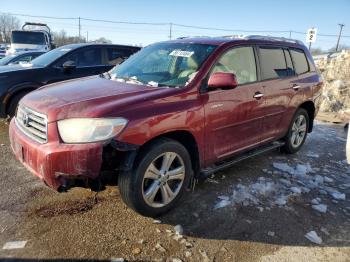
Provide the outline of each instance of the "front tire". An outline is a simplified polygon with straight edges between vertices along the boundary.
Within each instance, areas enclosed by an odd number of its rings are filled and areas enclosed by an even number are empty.
[[[155,217],[167,212],[175,206],[181,198],[189,184],[192,174],[192,168],[190,155],[183,145],[174,140],[162,138],[145,147],[140,151],[133,168],[132,172],[128,173],[125,172],[120,174],[118,180],[119,189],[123,200],[127,205],[142,215],[146,216]]]
[[[300,150],[306,139],[310,124],[310,119],[308,114],[306,110],[302,108],[299,108],[295,114],[293,118],[287,134],[285,138],[285,144],[283,148],[283,152],[284,151],[287,153],[291,154],[295,153]]]
[[[16,112],[19,102],[27,93],[28,92],[22,92],[12,97],[12,99],[10,101],[7,112],[8,114],[11,118],[15,116]]]

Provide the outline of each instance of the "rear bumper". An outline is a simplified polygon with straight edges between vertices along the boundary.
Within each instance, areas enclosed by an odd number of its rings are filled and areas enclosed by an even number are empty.
[[[29,170],[41,179],[50,187],[57,190],[62,186],[65,187],[71,181],[75,180],[96,179],[99,175],[102,163],[103,143],[79,144],[63,144],[59,142],[56,123],[49,124],[48,128],[57,139],[52,139],[56,141],[50,141],[51,135],[47,144],[41,144],[27,137],[17,126],[14,119],[11,120],[9,133],[11,145],[13,151],[19,161]]]

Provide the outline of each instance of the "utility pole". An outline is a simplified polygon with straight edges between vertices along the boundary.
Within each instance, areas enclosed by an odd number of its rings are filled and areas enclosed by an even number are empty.
[[[290,29],[289,33],[289,37],[291,40],[292,36],[292,31]]]
[[[86,31],[86,41],[88,44],[88,31]]]
[[[337,42],[336,49],[336,53],[338,51],[340,40],[342,32],[342,30],[345,25],[343,24],[338,24],[340,27],[340,29]]]
[[[171,41],[172,37],[172,29],[173,23],[168,24],[170,25],[169,32],[169,38]]]
[[[78,17],[78,21],[79,33],[79,42],[81,42],[81,21],[80,17]]]

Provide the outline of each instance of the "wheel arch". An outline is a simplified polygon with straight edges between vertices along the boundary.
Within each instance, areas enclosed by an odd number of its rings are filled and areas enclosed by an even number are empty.
[[[297,109],[302,108],[306,110],[309,116],[309,124],[308,133],[311,133],[313,129],[315,116],[315,111],[316,109],[314,103],[311,101],[307,101],[303,103]]]
[[[13,99],[18,95],[22,93],[28,93],[35,90],[40,87],[40,84],[36,83],[28,82],[29,83],[25,83],[17,85],[16,85],[10,88],[9,91],[5,97],[3,103],[4,111],[7,115],[9,108],[9,107]]]
[[[171,139],[176,141],[183,145],[189,153],[190,154],[193,171],[196,177],[199,173],[200,168],[201,164],[200,155],[198,144],[193,134],[190,132],[186,130],[176,130],[174,131],[170,131],[166,133],[156,136],[149,140],[140,147],[140,150],[160,139],[165,138]]]

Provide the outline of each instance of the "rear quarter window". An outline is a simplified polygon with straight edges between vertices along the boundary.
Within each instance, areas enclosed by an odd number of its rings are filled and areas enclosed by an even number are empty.
[[[288,72],[287,68],[286,63],[284,52],[282,48],[266,47],[259,47],[260,60],[261,70],[262,79],[264,80],[268,79],[272,79],[284,77],[288,76]]]
[[[309,64],[307,60],[306,56],[303,50],[299,49],[290,49],[291,55],[294,63],[295,71],[297,74],[301,74],[305,73],[309,71]]]

